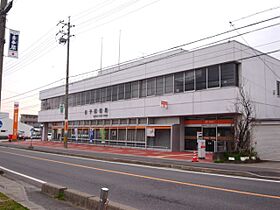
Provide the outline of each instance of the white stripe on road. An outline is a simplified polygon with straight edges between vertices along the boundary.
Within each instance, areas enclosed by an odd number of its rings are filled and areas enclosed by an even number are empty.
[[[43,154],[42,153],[49,155],[57,156],[67,158],[82,160],[85,160],[95,162],[99,162],[111,164],[120,165],[137,167],[144,168],[156,169],[161,170],[177,172],[184,173],[193,174],[204,175],[220,177],[236,179],[254,181],[267,182],[276,183],[280,183],[280,180],[262,179],[258,178],[246,177],[230,175],[218,174],[205,172],[189,171],[180,169],[168,168],[152,166],[144,165],[129,163],[114,162],[112,161],[100,160],[89,158],[72,156],[66,155],[49,153],[45,152],[32,151],[24,150],[26,152]],[[23,151],[22,149],[14,148],[10,148],[10,149]]]
[[[19,176],[21,176],[28,179],[38,182],[42,184],[45,184],[46,182],[42,180],[29,176],[15,171],[8,169],[4,167],[0,166],[0,170],[1,169],[8,172],[15,174]]]

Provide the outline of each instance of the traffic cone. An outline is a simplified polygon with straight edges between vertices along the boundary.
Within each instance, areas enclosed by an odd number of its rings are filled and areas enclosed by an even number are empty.
[[[192,162],[199,162],[198,159],[197,151],[194,151],[193,154]]]

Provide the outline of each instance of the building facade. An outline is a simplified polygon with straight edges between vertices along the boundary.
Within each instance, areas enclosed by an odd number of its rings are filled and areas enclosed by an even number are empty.
[[[40,128],[40,123],[38,121],[38,115],[25,114],[21,114],[20,121],[21,122],[25,124],[29,125],[35,128]]]
[[[274,143],[280,148],[279,132],[280,106],[280,61],[270,56],[235,41],[232,41],[201,49],[190,51],[180,49],[157,55],[121,64],[121,65],[105,69],[96,76],[69,84],[69,140],[74,141],[89,142],[92,138],[95,143],[104,143],[110,145],[129,147],[139,147],[149,149],[162,149],[172,151],[180,151],[197,149],[197,132],[202,132],[207,151],[229,151],[233,148],[235,119],[241,113],[236,113],[236,103],[239,96],[239,88],[243,88],[248,93],[251,100],[254,104],[257,122],[254,133],[259,134],[253,138],[257,149],[265,159],[266,152],[258,145]],[[61,140],[63,133],[64,112],[60,105],[64,103],[65,86],[60,86],[40,92],[41,108],[38,121],[44,124],[43,138],[47,140],[47,134],[51,131],[53,140]],[[272,127],[262,125],[263,120],[270,123],[271,119],[276,127],[271,135],[272,141],[267,141],[259,130]]]

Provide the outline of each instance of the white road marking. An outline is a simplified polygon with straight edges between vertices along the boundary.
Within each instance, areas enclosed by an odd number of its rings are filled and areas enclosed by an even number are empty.
[[[8,169],[4,167],[0,166],[0,170],[1,169],[8,172],[15,174],[19,176],[21,176],[34,181],[38,182],[42,184],[45,184],[46,182],[42,180],[29,176],[15,171]]]
[[[100,160],[82,157],[70,156],[68,155],[56,154],[45,152],[32,151],[24,150],[16,148],[8,148],[10,149],[24,151],[26,152],[42,154],[42,153],[50,155],[57,156],[61,157],[74,159],[85,160],[95,162],[99,162],[112,164],[119,165],[130,166],[144,168],[156,169],[161,170],[177,172],[184,173],[193,174],[204,175],[221,177],[228,178],[253,181],[267,182],[276,183],[280,183],[280,180],[262,179],[258,178],[246,177],[230,175],[219,174],[211,173],[204,172],[190,171],[179,169],[169,168],[152,166],[144,165],[129,163],[114,162],[112,161]]]

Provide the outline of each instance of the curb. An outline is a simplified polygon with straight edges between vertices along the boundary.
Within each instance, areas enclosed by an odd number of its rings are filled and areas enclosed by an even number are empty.
[[[255,178],[264,179],[269,179],[280,180],[280,177],[263,176],[253,173],[254,172],[238,171],[219,169],[209,168],[197,166],[191,166],[175,164],[165,163],[158,163],[145,161],[135,160],[126,160],[119,158],[96,157],[90,155],[84,154],[70,154],[66,152],[68,151],[52,151],[46,150],[42,147],[38,148],[35,147],[31,150],[39,152],[43,152],[51,154],[67,155],[69,156],[86,158],[98,160],[109,161],[115,162],[126,163],[142,165],[158,167],[166,168],[170,168],[183,170],[190,171],[206,173],[211,173],[227,175],[236,176]],[[30,150],[30,148],[20,145],[6,145],[0,144],[0,146],[11,148],[14,148],[26,150]]]
[[[100,199],[97,197],[93,195],[81,192],[76,190],[70,189],[67,188],[59,185],[57,185],[50,183],[46,183],[42,185],[41,192],[53,198],[56,198],[70,203],[73,205],[87,209],[98,209]],[[108,205],[106,209],[109,210],[135,210],[137,209],[115,202],[109,201]]]

